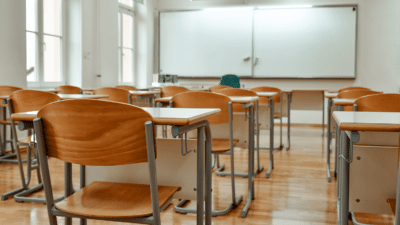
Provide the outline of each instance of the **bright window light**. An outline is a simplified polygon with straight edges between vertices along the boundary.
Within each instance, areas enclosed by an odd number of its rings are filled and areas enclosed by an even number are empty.
[[[259,9],[274,9],[289,8],[310,8],[314,6],[310,5],[284,5],[282,6],[268,6],[256,7]]]

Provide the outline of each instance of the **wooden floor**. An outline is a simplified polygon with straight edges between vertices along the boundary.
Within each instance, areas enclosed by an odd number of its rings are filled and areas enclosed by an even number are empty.
[[[265,178],[266,170],[256,176],[255,183],[255,199],[246,218],[241,218],[240,213],[244,206],[247,196],[247,178],[237,178],[237,194],[244,195],[244,201],[233,211],[227,215],[212,218],[213,224],[235,225],[248,224],[300,225],[305,224],[337,224],[336,207],[336,183],[335,179],[329,184],[326,178],[326,137],[321,136],[321,128],[309,127],[305,126],[301,127],[292,127],[291,138],[291,150],[275,151],[275,167],[269,179]],[[17,203],[12,199],[0,202],[0,224],[29,224],[33,225],[48,224],[46,205],[36,203]],[[224,209],[230,202],[230,178],[213,175],[213,206],[217,209]],[[0,189],[2,193],[21,187],[19,173],[16,165],[8,164],[0,164]],[[50,159],[50,167],[55,197],[63,195],[63,163],[55,159]],[[175,213],[171,204],[162,214],[162,224],[196,224],[194,215],[183,215]],[[392,224],[393,216],[369,215],[357,215],[359,222],[378,224]],[[236,155],[235,162],[235,170],[245,172],[247,167],[247,151],[238,149],[234,151]],[[263,165],[268,168],[269,151],[262,150],[260,159]],[[267,146],[269,139],[268,132],[262,132],[261,141],[262,146]],[[74,165],[74,182],[77,189],[79,179],[78,167]],[[121,223],[97,221],[88,221],[88,224],[121,224]],[[229,170],[228,157],[222,157],[222,161],[226,163]],[[283,143],[286,144],[286,128],[284,127]],[[279,144],[279,133],[276,132],[275,144]],[[63,224],[63,218],[59,218],[59,224]],[[44,196],[42,191],[35,196]],[[194,203],[189,203],[188,207],[194,207]],[[37,184],[36,177],[31,183]],[[74,224],[79,224],[79,220],[74,220]],[[177,199],[172,202],[177,204]]]

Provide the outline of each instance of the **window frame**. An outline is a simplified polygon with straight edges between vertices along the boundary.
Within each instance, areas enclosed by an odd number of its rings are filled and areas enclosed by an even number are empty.
[[[134,6],[135,2],[133,0],[133,8],[128,5],[119,2],[118,17],[120,17],[118,21],[119,21],[118,28],[118,38],[119,42],[117,47],[118,49],[118,83],[121,85],[131,85],[135,86],[136,82],[135,69],[135,23],[135,17]],[[123,14],[127,15],[132,16],[133,21],[132,26],[132,48],[126,47],[123,46]],[[123,50],[125,49],[130,49],[132,53],[132,58],[131,65],[132,71],[131,75],[132,81],[130,82],[124,82],[123,79]]]
[[[43,8],[44,4],[44,0],[38,0],[35,8],[36,12],[35,24],[37,31],[30,31],[26,28],[26,33],[34,33],[36,36],[36,54],[36,64],[34,68],[36,75],[36,81],[27,81],[28,88],[51,88],[66,84],[65,83],[66,81],[65,73],[66,75],[66,68],[65,64],[66,56],[66,37],[65,39],[66,29],[65,23],[66,21],[66,4],[65,0],[61,0],[61,10],[60,24],[61,30],[59,35],[48,34],[44,33],[44,10]],[[53,82],[44,81],[44,37],[46,36],[56,37],[60,39],[60,75],[61,81]]]

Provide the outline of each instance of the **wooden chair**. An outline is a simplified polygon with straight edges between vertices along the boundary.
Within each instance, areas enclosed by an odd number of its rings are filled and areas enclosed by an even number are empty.
[[[189,89],[184,87],[178,86],[166,86],[161,88],[161,97],[171,97],[177,94],[184,92],[188,92],[189,90]]]
[[[122,89],[130,91],[135,91],[136,89],[137,88],[133,86],[123,85],[118,85],[120,86],[116,86],[116,88]]]
[[[345,88],[340,89],[338,90],[339,94],[341,92],[352,90],[362,89],[367,90],[371,90],[369,88],[361,87],[347,87]]]
[[[380,94],[383,92],[379,92],[363,89],[353,89],[355,90],[350,90],[341,92],[338,94],[338,98],[351,99],[357,99],[363,96],[369,95]],[[344,111],[351,111],[353,110],[353,106],[344,106]]]
[[[74,100],[57,102],[46,106],[38,112],[38,118],[34,120],[35,131],[38,135],[38,150],[40,159],[50,224],[53,225],[57,224],[56,216],[68,217],[69,223],[72,217],[82,218],[81,224],[86,223],[85,219],[91,219],[150,224],[161,224],[160,217],[160,212],[168,206],[174,194],[179,191],[180,187],[158,186],[155,161],[156,155],[155,139],[153,127],[152,116],[145,111],[138,107],[119,103],[95,100]],[[47,160],[49,156],[65,161],[69,167],[73,163],[83,167],[87,165],[94,166],[112,166],[148,162],[150,175],[150,185],[123,183],[102,182],[96,181],[86,186],[81,183],[82,189],[73,194],[71,190],[67,190],[68,196],[64,201],[54,204],[49,168]],[[68,180],[72,177],[70,170],[66,175]]]
[[[277,92],[277,95],[274,96],[274,103],[281,103],[281,93],[282,93],[281,89],[273,87],[261,86],[260,87],[256,87],[251,89],[251,91],[256,92]],[[274,118],[280,120],[280,146],[276,149],[281,149],[283,148],[282,139],[282,112],[280,111],[278,112],[274,112]],[[264,97],[259,99],[259,104],[268,104],[268,100]],[[278,107],[274,107],[275,109]]]
[[[64,85],[56,87],[56,89],[58,92],[58,94],[81,94],[83,93],[81,88],[74,86],[67,85]]]
[[[355,107],[358,111],[381,112],[400,112],[400,94],[373,94],[375,95],[370,95],[361,97],[357,99],[354,103]]]
[[[222,95],[231,96],[238,96],[236,97],[245,96],[257,96],[257,93],[248,90],[235,88],[224,88],[226,89],[221,89],[216,91],[215,93],[224,94]],[[256,119],[256,126],[257,133],[256,131],[257,137],[257,168],[259,169],[256,169],[254,174],[256,174],[262,171],[264,166],[260,166],[260,157],[259,150],[260,152],[259,143],[259,132],[258,119]],[[232,107],[233,112],[245,112],[245,109],[243,109],[242,104],[238,103],[234,103],[233,102]],[[218,166],[219,169],[216,172],[216,174],[225,176],[226,175],[231,175],[225,172],[221,172],[221,167],[223,166]],[[235,175],[238,176],[247,177],[249,173],[243,174],[244,173],[239,173]],[[254,109],[257,111],[258,109],[258,103]],[[216,158],[218,163],[219,159],[217,158]]]
[[[212,139],[212,154],[230,154],[231,169],[230,173],[231,177],[232,202],[226,209],[219,211],[213,211],[212,214],[213,216],[224,215],[230,211],[238,206],[243,199],[242,195],[236,199],[235,191],[234,152],[233,147],[239,141],[233,139],[233,134],[232,117],[233,119],[232,104],[230,98],[224,95],[214,93],[206,92],[186,92],[172,96],[171,103],[174,108],[221,108],[221,114],[208,118],[208,120],[211,125],[216,124],[225,124],[229,123],[229,139]],[[184,204],[181,202],[185,202],[188,200],[182,200],[176,207],[180,208],[181,211],[188,210],[187,212],[193,212],[192,210],[179,207]]]
[[[104,88],[100,88],[93,91],[94,94],[97,95],[106,95],[110,96],[108,98],[104,98],[104,100],[113,101],[117,102],[124,103],[132,104],[132,95],[128,92],[130,91],[122,89],[116,88],[106,87]]]
[[[14,146],[12,140],[12,137],[11,122],[9,118],[7,118],[7,104],[6,104],[1,101],[0,104],[1,109],[2,107],[2,119],[0,120],[0,124],[2,127],[2,138],[0,137],[1,150],[0,154],[1,158],[0,157],[0,162],[5,162],[18,164],[17,160],[13,159],[11,159],[16,157]],[[17,91],[22,90],[22,88],[10,86],[0,86],[0,94],[1,96],[5,95],[9,95],[14,92]],[[12,153],[13,154],[10,154],[6,155],[6,151],[7,143],[9,143],[11,147]],[[10,126],[10,137],[11,139],[7,140],[7,126]]]
[[[36,157],[35,151],[34,150],[35,157],[31,157],[31,152],[35,142],[34,135],[31,136],[30,129],[28,132],[28,137],[19,140],[17,135],[16,126],[16,121],[11,119],[11,127],[13,135],[13,142],[16,150],[16,154],[18,162],[22,184],[22,187],[9,192],[2,195],[2,200],[5,200],[12,196],[18,202],[40,202],[45,203],[44,199],[32,197],[24,197],[43,188],[41,181],[40,171]],[[31,90],[22,90],[11,93],[7,103],[10,114],[31,111],[37,111],[48,104],[59,100],[60,99],[58,95],[47,92]],[[20,151],[20,146],[27,147],[27,175],[26,180],[23,168],[23,163]],[[36,168],[39,184],[30,188],[29,186],[31,179],[31,172]]]
[[[223,85],[219,85],[217,86],[213,86],[209,88],[209,91],[212,92],[216,92],[218,90],[227,88],[231,88],[233,87]]]

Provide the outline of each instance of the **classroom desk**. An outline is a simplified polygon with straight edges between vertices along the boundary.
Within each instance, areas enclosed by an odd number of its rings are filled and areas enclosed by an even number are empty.
[[[151,114],[155,125],[174,125],[171,131],[174,137],[194,129],[197,129],[199,136],[197,140],[197,176],[196,181],[197,185],[195,190],[197,198],[197,225],[203,224],[204,207],[204,203],[201,199],[205,199],[205,225],[211,225],[211,189],[212,185],[211,172],[211,134],[209,125],[207,118],[220,113],[220,109],[204,109],[170,108],[153,108],[143,107],[144,110]],[[103,167],[95,167],[87,166],[86,170],[81,168],[81,178],[86,177],[88,181],[99,180],[103,180],[110,177],[113,181],[118,181],[123,182],[124,177],[128,175],[130,177],[140,174],[137,170],[126,170],[125,166]],[[32,112],[18,113],[12,114],[11,119],[20,121],[18,125],[19,129],[23,130],[32,126],[32,122],[37,116],[37,111]],[[168,176],[168,170],[160,170],[159,168],[157,178],[166,181],[162,177]],[[173,185],[178,185],[187,186],[184,179],[175,178]],[[72,177],[66,177],[66,189],[70,189],[72,182]],[[158,182],[159,185],[170,185],[171,180],[167,179],[166,183]],[[159,151],[157,159],[157,165],[161,158],[161,154]],[[149,183],[147,172],[143,174],[147,176],[147,183]],[[102,173],[98,173],[97,169],[102,169]],[[203,142],[205,136],[205,148]],[[81,182],[86,183],[85,178]],[[133,171],[131,174],[126,171]],[[120,169],[124,167],[122,171]]]
[[[189,87],[188,90],[191,91],[203,91],[208,92],[209,90],[208,88],[200,87]],[[159,86],[149,86],[151,87],[136,89],[139,90],[159,90],[163,87]],[[170,85],[173,86],[181,86],[179,85]],[[182,86],[180,87],[184,87],[186,86]],[[166,87],[168,86],[163,86]]]
[[[229,96],[232,103],[238,103],[243,105],[241,106],[245,109],[249,108],[249,112],[248,139],[247,139],[249,151],[248,164],[248,194],[247,201],[242,211],[241,216],[245,218],[250,207],[252,199],[255,199],[254,188],[254,173],[258,173],[262,171],[262,165],[261,167],[258,160],[257,168],[254,172],[254,131],[254,126],[257,116],[253,116],[258,109],[258,96],[245,97]],[[272,105],[271,114],[272,121],[270,139],[270,163],[267,175],[268,178],[273,168],[273,112],[273,96],[276,95],[276,91],[272,93],[265,93],[261,95],[266,96]],[[155,102],[164,103],[169,103],[173,97],[156,98]],[[224,134],[227,132],[217,132],[221,129],[226,129],[226,127],[221,127],[217,125],[212,128],[212,130],[218,129],[215,134]],[[234,131],[234,139],[236,134],[241,138],[243,136],[239,134],[242,129],[236,130],[236,133]],[[225,138],[222,136],[214,135],[213,138]],[[257,147],[259,147],[259,141],[257,141]],[[243,140],[238,142],[247,142]],[[253,108],[256,107],[256,110]],[[258,127],[258,121],[257,124]]]
[[[136,91],[129,91],[130,93],[131,94],[136,96],[136,102],[138,102],[140,98],[141,99],[149,99],[150,105],[150,107],[153,107],[153,102],[156,97],[157,94],[158,96],[161,92],[159,90],[145,91],[140,91],[134,90]]]
[[[338,224],[347,224],[350,214],[354,222],[355,219],[352,212],[377,213],[390,213],[390,207],[386,202],[387,198],[400,197],[400,172],[398,166],[399,161],[398,154],[399,149],[400,113],[376,112],[333,112],[333,117],[339,127],[340,139],[338,176]],[[396,211],[395,224],[400,225],[400,201],[396,201]]]
[[[283,116],[285,115],[287,110],[288,123],[287,144],[287,151],[290,147],[290,112],[292,109],[297,110],[322,110],[322,135],[324,135],[324,123],[325,109],[324,105],[325,99],[325,90],[295,89],[282,89],[281,96],[281,104],[283,105],[284,102],[287,102],[287,109],[283,108]]]

